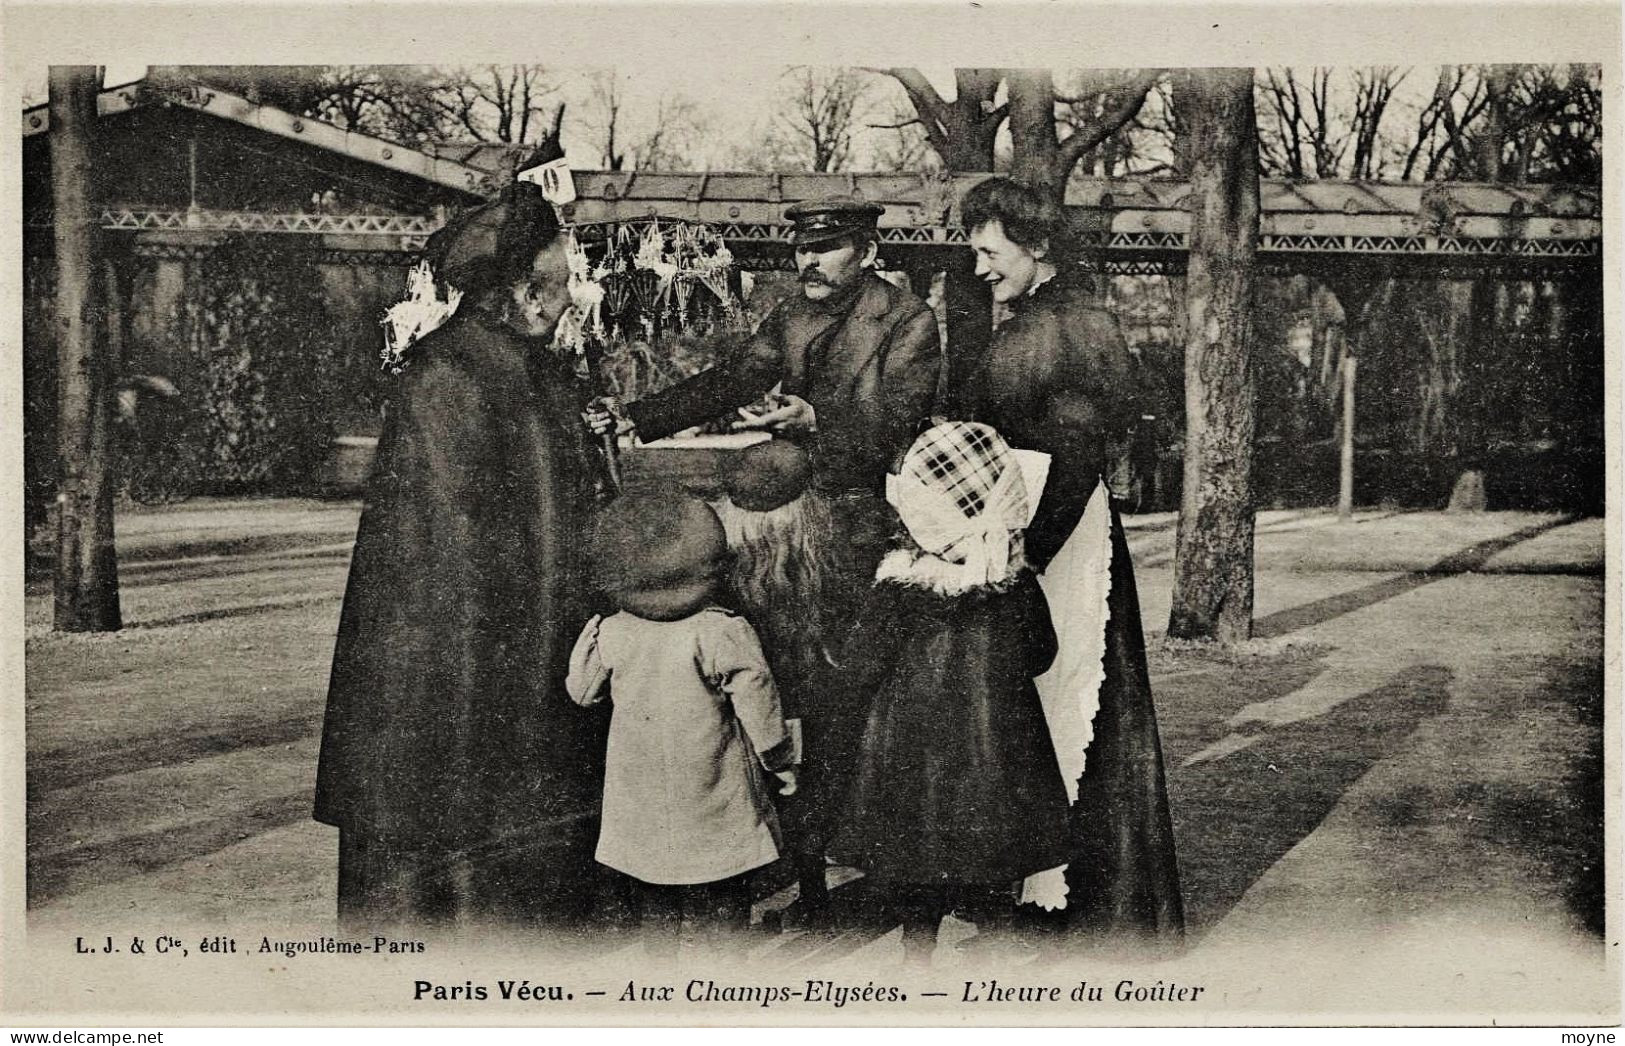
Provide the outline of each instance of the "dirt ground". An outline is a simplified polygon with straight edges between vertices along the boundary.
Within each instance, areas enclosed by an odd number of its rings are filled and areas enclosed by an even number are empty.
[[[1600,957],[1603,931],[1602,759],[1604,522],[1535,514],[1366,513],[1345,524],[1326,512],[1264,512],[1258,522],[1256,640],[1228,654],[1161,642],[1168,612],[1174,520],[1168,514],[1128,519],[1166,758],[1193,953],[1278,939],[1285,927],[1334,927],[1351,935],[1423,933],[1439,923],[1525,927]],[[32,926],[45,929],[144,912],[207,920],[325,923],[333,914],[336,836],[309,819],[317,736],[357,506],[351,502],[202,500],[168,508],[126,511],[117,521],[125,631],[76,637],[49,631],[49,587],[33,581],[27,597],[28,890]],[[828,956],[863,958],[897,946],[895,936],[832,944]]]

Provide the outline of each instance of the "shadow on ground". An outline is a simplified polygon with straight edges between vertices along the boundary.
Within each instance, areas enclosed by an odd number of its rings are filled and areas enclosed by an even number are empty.
[[[1506,535],[1470,546],[1446,557],[1425,570],[1411,571],[1354,590],[1286,609],[1256,620],[1252,635],[1258,639],[1275,638],[1314,626],[1397,597],[1428,584],[1454,576],[1479,570],[1494,556],[1541,534],[1573,522],[1577,517],[1561,516]]]
[[[1189,933],[1196,938],[1224,917],[1266,870],[1317,827],[1346,791],[1376,763],[1394,754],[1421,722],[1446,708],[1451,672],[1439,665],[1417,665],[1403,670],[1386,684],[1342,704],[1324,716],[1277,729],[1241,752],[1186,768],[1171,768],[1168,774]]]
[[[1401,748],[1421,723],[1445,709],[1452,670],[1439,665],[1398,666],[1394,678],[1314,719],[1274,729],[1232,755],[1183,769],[1181,761],[1231,731],[1228,720],[1244,705],[1290,695],[1326,671],[1325,648],[1288,640],[1272,652],[1231,659],[1152,651],[1153,683],[1159,708],[1189,925],[1194,938],[1212,928],[1279,858],[1314,830],[1362,774]],[[1547,789],[1466,785],[1456,799],[1486,813],[1471,829],[1540,856],[1584,925],[1601,933],[1603,884],[1601,736],[1601,667],[1566,664],[1551,668],[1556,692],[1532,698],[1533,704],[1583,724],[1560,796]],[[248,836],[309,819],[309,792],[264,796],[223,816],[49,855],[29,853],[28,902],[32,908],[70,894],[216,851]],[[161,736],[142,734],[113,750],[32,753],[28,785],[31,798],[112,775],[312,737],[319,727],[319,700],[257,719]],[[1255,634],[1278,640],[1449,577],[1481,569],[1496,554],[1570,521],[1566,516],[1468,547],[1430,566],[1260,618]],[[851,929],[787,939],[780,955],[791,962],[821,963],[842,957],[894,929],[883,893],[861,880],[836,890],[837,918]],[[332,536],[325,532],[300,543],[280,536],[185,547],[184,552],[217,555],[285,554],[301,568],[336,565],[345,555],[319,547]],[[149,634],[169,625],[238,619],[337,601],[341,576],[332,585],[279,604],[204,609],[142,622]],[[167,565],[155,554],[132,571],[151,583],[200,580],[241,569],[241,563]],[[1438,789],[1428,795],[1391,797],[1382,815],[1402,819],[1423,816]],[[318,688],[324,664],[311,669]]]

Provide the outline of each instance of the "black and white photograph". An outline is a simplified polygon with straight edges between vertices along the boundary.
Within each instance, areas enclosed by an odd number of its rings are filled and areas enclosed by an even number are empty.
[[[309,60],[286,61],[274,10],[245,6],[220,46],[161,47],[146,26],[123,48],[14,7],[5,18],[58,48],[6,46],[6,98],[20,118],[6,254],[9,564],[5,676],[5,1022],[19,1026],[124,1025],[1618,1025],[1619,734],[1617,214],[1619,11],[1581,5],[1503,9],[1511,25],[1553,24],[1552,36],[1446,48],[1466,5],[1392,16],[1433,31],[1397,41],[1332,8],[1315,47],[1280,42],[1310,8],[1252,9],[1262,46],[1196,8],[960,7],[533,6],[471,10],[467,41],[369,23],[410,13],[313,17]],[[1139,31],[1161,20],[1187,36],[1161,50]],[[1128,39],[1088,42],[1120,15]]]

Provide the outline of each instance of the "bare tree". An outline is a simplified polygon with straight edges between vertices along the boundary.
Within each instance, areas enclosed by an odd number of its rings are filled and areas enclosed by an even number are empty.
[[[1318,67],[1304,73],[1290,68],[1264,70],[1257,83],[1261,159],[1265,172],[1293,178],[1333,178],[1374,179],[1382,176],[1391,145],[1382,135],[1383,121],[1396,92],[1409,71],[1385,65],[1341,70]]]
[[[1126,130],[1133,140],[1134,148],[1125,161],[1126,173],[1141,175],[1166,175],[1174,177],[1187,177],[1189,169],[1190,136],[1182,125],[1178,108],[1174,102],[1171,83],[1168,77],[1162,77],[1149,91],[1140,110],[1128,124]]]
[[[437,87],[441,104],[456,127],[476,140],[509,143],[557,143],[560,137],[565,107],[563,101],[553,101],[560,89],[543,67],[534,65],[487,65],[459,68],[445,75]]]
[[[1168,633],[1170,637],[1238,642],[1250,638],[1252,625],[1254,508],[1251,475],[1255,423],[1252,348],[1254,276],[1260,212],[1258,147],[1252,71],[1245,68],[1186,72],[1179,81],[1179,104],[1192,140],[1192,214],[1185,305],[1185,383],[1186,431],[1182,501],[1176,541],[1175,584]]]
[[[624,169],[628,158],[623,113],[625,102],[620,74],[613,70],[597,70],[588,76],[588,95],[582,122],[593,138],[602,164],[607,170],[618,171]]]
[[[706,135],[707,125],[697,104],[686,96],[676,92],[667,92],[657,99],[652,128],[641,137],[635,150],[636,166],[649,169],[691,169],[697,166],[695,150]]]
[[[1443,94],[1439,106],[1440,123],[1436,132],[1439,142],[1430,148],[1430,155],[1424,178],[1430,181],[1440,177],[1449,177],[1452,172],[1460,172],[1459,177],[1470,177],[1477,163],[1473,139],[1478,121],[1487,110],[1490,100],[1488,86],[1476,67],[1457,81],[1457,88]],[[1462,96],[1460,86],[1465,86],[1468,92]],[[1441,72],[1441,88],[1445,81]]]
[[[660,95],[647,122],[639,121],[636,106],[630,105],[622,76],[613,70],[599,70],[589,76],[587,97],[583,106],[580,123],[605,167],[617,171],[632,167],[646,169],[677,169],[695,166],[692,151],[704,132],[698,108],[693,101],[680,93],[667,92]]]
[[[1507,87],[1508,179],[1514,181],[1554,181],[1601,184],[1601,95],[1600,72],[1595,66],[1538,66],[1523,68]]]
[[[112,461],[113,371],[106,320],[107,306],[97,223],[92,219],[97,200],[94,154],[101,71],[95,66],[51,66],[48,77],[53,235],[57,270],[58,436],[59,473],[57,561],[55,575],[54,627],[61,631],[117,631],[121,626],[113,512],[116,478]]]
[[[1109,177],[1127,172],[1144,149],[1147,139],[1141,133],[1140,117],[1164,77],[1156,69],[1120,73],[1085,72],[1072,74],[1063,84],[1062,94],[1057,98],[1056,131],[1067,130],[1062,140],[1063,163],[1069,146],[1077,150],[1076,166],[1069,173]],[[1148,157],[1150,168],[1142,166],[1138,173],[1157,169],[1166,162]]]
[[[1419,176],[1426,180],[1482,180],[1599,182],[1600,178],[1600,71],[1594,66],[1523,65],[1519,66],[1444,66],[1430,100],[1418,111],[1415,129],[1404,147],[1403,179]]]
[[[415,145],[445,137],[451,132],[449,111],[440,94],[441,84],[434,71],[425,67],[378,65],[316,65],[308,66],[158,66],[150,68],[148,78],[153,81],[180,80],[205,83],[244,96],[253,101],[329,122],[343,128]]]
[[[1409,144],[1405,151],[1400,177],[1410,181],[1419,166],[1431,176],[1447,151],[1455,146],[1455,138],[1443,132],[1447,111],[1452,115],[1451,123],[1459,129],[1460,124],[1454,117],[1455,100],[1463,89],[1467,74],[1461,66],[1444,66],[1440,68],[1435,88],[1428,101],[1417,113],[1416,124]]]
[[[727,169],[757,173],[773,173],[793,169],[806,169],[806,160],[798,142],[793,141],[781,127],[776,116],[750,127],[727,147],[722,162]]]
[[[1108,71],[1080,74],[1079,91],[1071,96],[1057,96],[1053,75],[1049,70],[1007,70],[1006,81],[1009,97],[1009,119],[1013,150],[1011,176],[1061,198],[1068,178],[1084,156],[1102,145],[1132,120],[1162,73],[1156,69],[1113,73]],[[1064,105],[1070,110],[1070,120],[1059,121],[1057,107]],[[1063,126],[1071,126],[1071,133],[1063,137],[1058,133]]]
[[[995,144],[999,130],[1009,115],[1009,103],[996,103],[1004,77],[1002,69],[964,68],[955,70],[956,95],[952,101],[945,100],[919,70],[911,68],[891,68],[883,71],[901,85],[914,109],[918,123],[928,143],[949,170],[961,172],[990,172],[994,170]]]
[[[1080,167],[1112,173],[1134,153],[1132,123],[1161,74],[1160,70],[1092,71],[1073,74],[1065,94],[1058,93],[1051,70],[970,68],[955,70],[956,96],[948,101],[916,68],[894,68],[883,71],[903,86],[929,144],[950,171],[992,172],[997,162],[996,144],[1001,127],[1008,122],[1012,145],[1010,167],[1012,176],[1060,197],[1072,172]]]
[[[889,111],[879,122],[867,123],[867,129],[880,132],[879,140],[872,148],[872,163],[875,170],[902,172],[918,170],[928,165],[933,152],[922,120],[913,112],[912,107],[905,99],[895,99]]]
[[[440,100],[437,79],[422,67],[373,65],[369,66],[329,66],[321,82],[323,91],[310,112],[340,126],[411,144],[417,144],[445,137],[449,117]]]
[[[1354,150],[1350,174],[1353,179],[1368,180],[1382,177],[1384,162],[1381,132],[1382,122],[1396,91],[1408,75],[1408,71],[1389,66],[1359,68],[1353,71],[1355,93],[1352,126]]]
[[[795,145],[807,169],[818,173],[844,170],[851,156],[855,132],[862,126],[866,113],[868,85],[865,72],[852,69],[830,69],[800,66],[786,74],[782,109],[777,115],[777,124]]]
[[[1306,78],[1292,68],[1266,70],[1259,88],[1267,103],[1268,119],[1260,123],[1260,151],[1266,168],[1294,179],[1334,177],[1348,140],[1339,128],[1333,126],[1331,107],[1332,69],[1318,67],[1310,70]]]

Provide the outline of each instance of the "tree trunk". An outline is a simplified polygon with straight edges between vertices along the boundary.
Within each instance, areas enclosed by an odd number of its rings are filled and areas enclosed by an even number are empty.
[[[1191,101],[1181,109],[1192,140],[1192,208],[1186,295],[1187,331],[1185,344],[1186,444],[1169,637],[1236,643],[1250,638],[1252,625],[1254,508],[1251,481],[1255,418],[1251,339],[1254,275],[1259,224],[1259,178],[1252,70],[1226,69],[1188,73],[1181,84]]]
[[[948,170],[958,173],[991,173],[994,169],[996,139],[1005,118],[1006,107],[993,105],[1004,76],[1003,70],[994,68],[959,68],[955,70],[956,98],[947,102],[916,68],[894,68],[887,71],[904,89],[917,115],[928,142]]]
[[[1484,83],[1487,98],[1482,129],[1474,141],[1480,178],[1485,181],[1494,182],[1502,181],[1503,156],[1507,132],[1509,92],[1517,74],[1517,67],[1498,65],[1485,70]]]
[[[1494,393],[1489,384],[1497,380],[1492,358],[1503,334],[1494,321],[1499,291],[1492,276],[1481,276],[1473,283],[1470,356],[1464,369],[1466,410],[1458,412],[1460,467],[1449,501],[1449,511],[1483,511],[1488,505],[1485,469],[1489,443],[1488,410]],[[1482,126],[1473,143],[1479,178],[1495,183],[1503,177],[1502,160],[1507,130],[1508,91],[1516,73],[1514,66],[1489,66],[1483,74],[1487,100]]]
[[[1008,71],[1006,80],[1009,97],[1009,124],[1013,148],[1011,177],[1059,200],[1063,198],[1067,172],[1060,170],[1060,153],[1055,120],[1055,94],[1052,75],[1048,70],[1024,69]]]
[[[1355,380],[1357,361],[1367,348],[1367,332],[1371,329],[1373,311],[1377,309],[1386,283],[1367,269],[1360,267],[1326,278],[1324,286],[1336,297],[1343,314],[1343,351],[1335,372],[1338,381],[1332,393],[1340,397],[1338,420],[1340,445],[1338,514],[1341,520],[1352,520],[1355,476],[1354,471],[1356,427],[1358,421]]]
[[[113,631],[121,627],[113,527],[114,472],[111,462],[113,390],[103,303],[92,157],[100,79],[96,67],[54,66],[49,70],[50,146],[55,249],[58,271],[56,324],[59,377],[59,457],[58,530],[54,622],[58,631]]]

